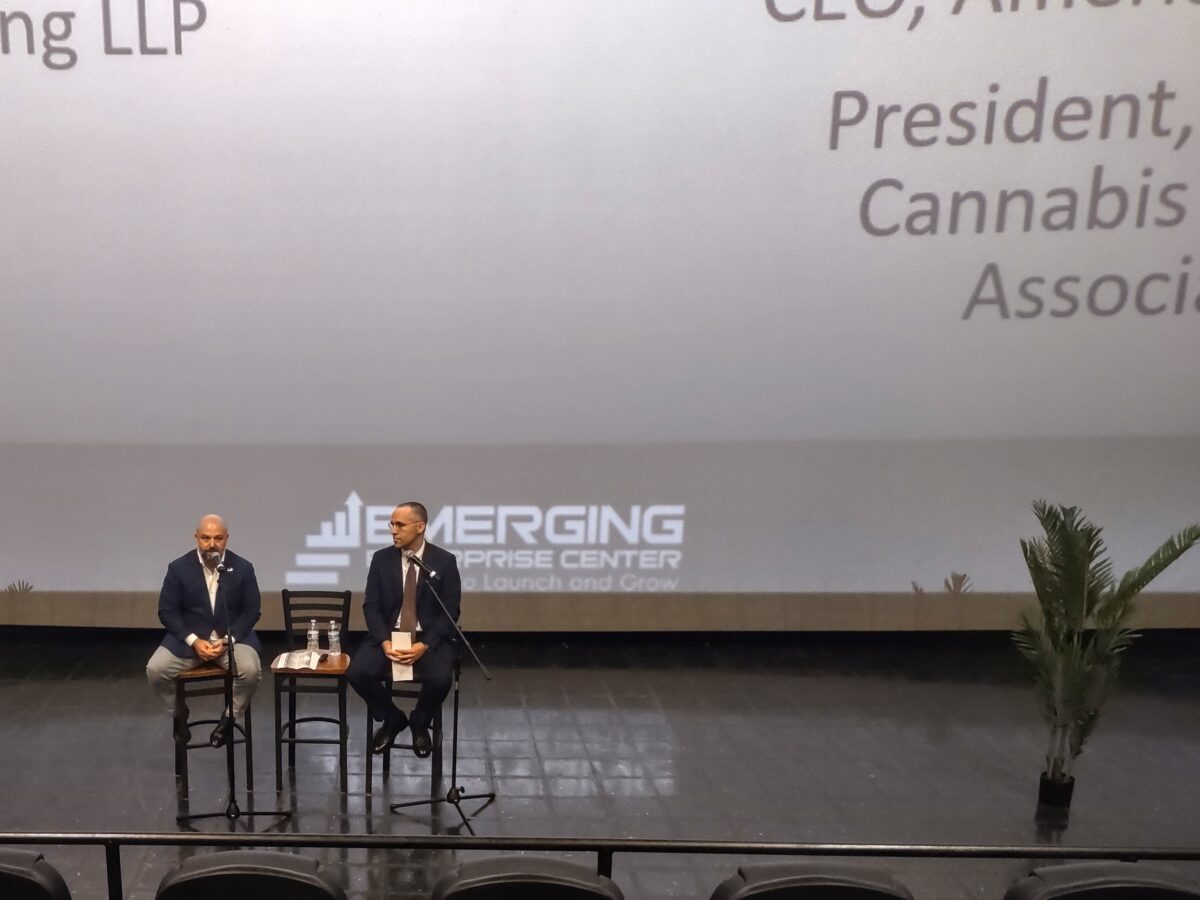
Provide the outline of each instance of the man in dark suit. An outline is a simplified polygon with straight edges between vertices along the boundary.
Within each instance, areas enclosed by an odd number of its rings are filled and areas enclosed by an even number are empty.
[[[215,748],[223,745],[235,719],[239,721],[261,678],[260,642],[252,630],[260,615],[260,593],[252,563],[226,549],[228,530],[222,517],[208,514],[199,521],[195,535],[197,547],[169,564],[160,594],[158,612],[167,632],[146,666],[147,679],[173,717],[175,737],[188,741],[187,708],[176,709],[174,680],[180,673],[210,661],[229,669],[226,636],[232,636],[237,673],[234,684],[232,709],[226,709],[209,740]]]
[[[450,690],[457,653],[456,632],[447,610],[455,623],[460,615],[461,583],[455,555],[424,540],[429,515],[422,504],[408,501],[394,508],[389,525],[394,545],[377,550],[370,563],[363,606],[368,632],[351,661],[347,673],[348,681],[366,702],[373,718],[382,723],[373,736],[372,750],[377,753],[387,752],[398,734],[409,726],[415,755],[428,756],[433,748],[429,731],[434,716]],[[420,682],[420,695],[410,717],[396,707],[390,692],[392,662],[413,666],[415,679]],[[411,650],[392,646],[392,631],[408,631],[411,635]],[[412,553],[425,567],[409,561],[406,553]],[[445,607],[438,603],[431,589],[435,589]]]

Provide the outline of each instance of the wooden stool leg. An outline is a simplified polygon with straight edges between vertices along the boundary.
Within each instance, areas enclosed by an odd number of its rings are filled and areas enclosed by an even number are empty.
[[[252,708],[248,702],[244,715],[245,749],[246,781],[248,793],[254,792],[253,776],[254,774],[253,759],[252,718]]]
[[[431,798],[439,798],[442,777],[443,763],[443,724],[440,706],[434,718],[432,739],[433,743],[433,752],[431,770],[431,781],[430,794]]]
[[[283,786],[282,759],[282,721],[281,698],[281,684],[283,679],[278,676],[273,677],[274,687],[275,739],[274,746],[276,781],[276,792],[282,792]]]
[[[366,714],[365,747],[366,751],[365,782],[365,794],[372,794],[373,782],[373,754],[371,745],[373,720],[369,709]]]
[[[297,726],[294,724],[297,717],[297,699],[294,690],[289,692],[288,699],[288,721],[293,723],[290,730],[291,735],[294,739],[297,735]],[[288,766],[290,770],[294,770],[296,765],[296,745],[294,741],[288,745]],[[296,685],[296,678],[289,678],[289,684],[293,689]]]
[[[341,677],[338,681],[338,709],[339,731],[339,764],[341,793],[348,793],[347,751],[349,735],[349,729],[347,713],[347,680]]]
[[[181,741],[174,737],[174,722],[172,722],[173,739],[175,750],[175,773],[180,782],[183,797],[185,802],[189,797],[187,750],[186,742]],[[177,711],[186,701],[186,693],[184,683],[177,679],[175,683],[176,705]]]

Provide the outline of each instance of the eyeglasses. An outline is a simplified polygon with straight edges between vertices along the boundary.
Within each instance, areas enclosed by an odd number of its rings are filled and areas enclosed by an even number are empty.
[[[406,522],[390,521],[388,524],[390,530],[399,530],[417,524],[416,522]]]

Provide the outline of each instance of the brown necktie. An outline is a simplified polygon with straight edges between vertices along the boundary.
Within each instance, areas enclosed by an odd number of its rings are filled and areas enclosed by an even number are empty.
[[[409,562],[407,572],[404,578],[402,601],[399,622],[399,630],[414,633],[417,625],[416,604],[417,582],[417,567],[414,562]]]

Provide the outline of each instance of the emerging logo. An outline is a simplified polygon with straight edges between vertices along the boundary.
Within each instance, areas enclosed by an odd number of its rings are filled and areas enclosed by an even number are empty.
[[[457,555],[465,589],[495,591],[583,591],[628,590],[651,591],[676,589],[682,556],[686,507],[681,504],[633,504],[621,507],[603,504],[564,504],[556,505],[452,505],[441,508],[428,524],[426,537]],[[338,588],[357,556],[365,570],[374,551],[392,541],[387,527],[393,505],[366,505],[356,492],[349,494],[342,509],[305,537],[305,552],[295,554],[295,568],[285,573],[288,587]]]

